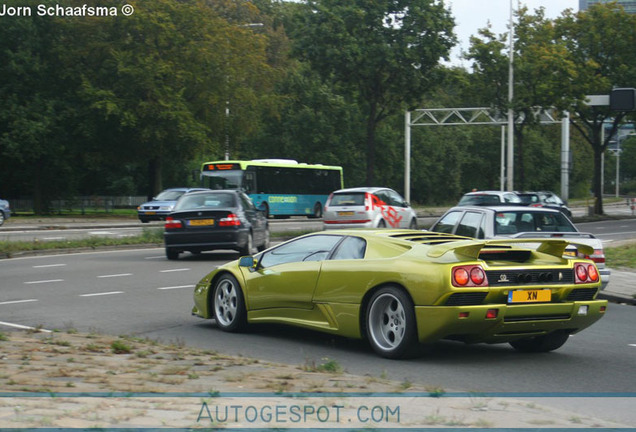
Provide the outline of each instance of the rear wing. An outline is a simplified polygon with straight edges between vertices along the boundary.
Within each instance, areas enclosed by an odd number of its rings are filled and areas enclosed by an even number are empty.
[[[448,253],[453,252],[467,259],[478,259],[482,249],[500,246],[501,247],[510,247],[521,246],[522,249],[530,249],[523,246],[533,243],[538,244],[538,247],[533,249],[539,252],[548,254],[559,258],[563,257],[566,248],[570,245],[576,246],[578,250],[586,255],[592,255],[594,250],[591,246],[581,243],[552,238],[540,239],[536,238],[511,239],[499,240],[468,240],[445,243],[434,246],[428,251],[427,255],[432,258],[439,258]]]
[[[547,231],[532,231],[530,232],[522,232],[515,234],[510,235],[510,237],[515,239],[520,238],[588,238],[597,239],[593,234],[585,232],[569,232]]]

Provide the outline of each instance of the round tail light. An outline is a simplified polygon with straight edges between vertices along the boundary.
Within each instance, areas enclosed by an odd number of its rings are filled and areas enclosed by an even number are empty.
[[[588,273],[586,267],[583,265],[578,265],[576,268],[576,272],[577,278],[581,281],[586,281],[588,276]]]
[[[469,275],[467,270],[463,268],[459,268],[455,270],[454,274],[454,278],[457,284],[462,286],[467,284],[469,280]]]
[[[589,265],[587,269],[587,273],[590,279],[594,282],[598,281],[599,277],[598,272],[595,266],[593,265]]]
[[[485,279],[485,275],[483,270],[479,267],[475,267],[471,270],[470,274],[470,278],[474,284],[479,285],[483,283]]]

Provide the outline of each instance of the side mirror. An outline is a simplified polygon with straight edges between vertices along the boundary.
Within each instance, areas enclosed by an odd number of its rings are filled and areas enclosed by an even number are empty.
[[[239,265],[240,267],[244,267],[252,269],[256,269],[256,268],[258,264],[258,260],[251,256],[244,256],[239,259]]]

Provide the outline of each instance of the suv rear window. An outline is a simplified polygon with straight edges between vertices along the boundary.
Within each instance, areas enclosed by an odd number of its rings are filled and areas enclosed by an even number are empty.
[[[342,193],[340,194],[334,194],[329,205],[332,206],[365,206],[365,193]]]

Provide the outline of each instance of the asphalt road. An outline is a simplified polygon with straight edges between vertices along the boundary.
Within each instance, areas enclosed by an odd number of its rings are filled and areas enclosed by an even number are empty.
[[[611,305],[606,317],[582,333],[572,336],[570,341],[556,352],[536,355],[517,353],[507,345],[468,345],[443,341],[411,361],[391,361],[377,357],[365,343],[298,329],[269,325],[257,326],[243,334],[228,334],[217,330],[213,322],[190,316],[193,285],[210,270],[236,256],[232,253],[208,253],[197,256],[187,255],[179,261],[166,261],[163,249],[148,249],[30,257],[0,260],[0,330],[16,325],[62,330],[72,328],[80,331],[113,334],[133,334],[167,342],[178,342],[197,347],[295,365],[330,358],[352,373],[418,383],[448,391],[583,392],[632,392],[636,387],[634,368],[636,356],[636,315],[632,306]],[[590,415],[610,416],[611,420],[636,425],[636,412],[623,406],[621,401],[615,399],[607,406],[586,406],[584,412]],[[573,404],[564,408],[581,410],[584,405]]]

